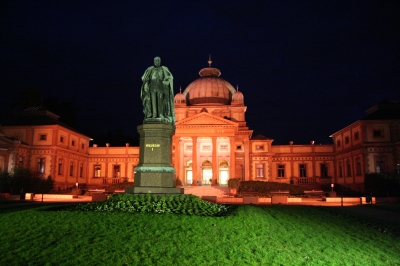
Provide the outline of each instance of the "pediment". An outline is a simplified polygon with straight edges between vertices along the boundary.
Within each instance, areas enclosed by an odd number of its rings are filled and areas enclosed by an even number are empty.
[[[238,124],[228,119],[222,118],[218,116],[216,116],[206,112],[202,112],[200,113],[195,115],[181,120],[175,123],[176,126],[193,125],[210,125],[229,126],[238,126]]]

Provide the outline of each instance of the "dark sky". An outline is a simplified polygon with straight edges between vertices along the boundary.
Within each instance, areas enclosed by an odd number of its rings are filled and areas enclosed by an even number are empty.
[[[44,98],[57,97],[63,101],[73,100],[78,109],[79,121],[77,128],[83,132],[105,133],[121,128],[125,134],[137,136],[136,127],[142,123],[143,117],[140,95],[141,78],[146,68],[152,65],[154,56],[160,56],[163,64],[168,67],[174,76],[174,90],[184,89],[198,77],[199,70],[207,66],[208,55],[212,54],[213,66],[221,70],[221,76],[244,94],[247,124],[254,132],[275,139],[274,144],[285,144],[292,140],[297,144],[314,140],[318,143],[331,143],[330,135],[364,116],[366,110],[384,99],[400,98],[400,1],[260,1],[133,1],[27,1],[3,0],[0,4],[0,112],[5,113],[26,84],[38,89]]]

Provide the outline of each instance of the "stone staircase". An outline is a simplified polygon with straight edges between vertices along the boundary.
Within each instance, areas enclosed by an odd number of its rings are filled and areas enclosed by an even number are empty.
[[[228,187],[222,186],[184,186],[184,194],[190,194],[201,197],[202,196],[209,196],[226,197],[229,191]]]

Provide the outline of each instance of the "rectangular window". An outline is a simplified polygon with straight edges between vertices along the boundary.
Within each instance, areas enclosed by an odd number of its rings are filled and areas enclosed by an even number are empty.
[[[328,177],[328,165],[323,163],[320,165],[321,177]]]
[[[101,177],[101,165],[95,165],[94,168],[94,177]]]
[[[337,142],[337,147],[340,147],[341,145],[341,144],[340,140],[337,140],[336,144]]]
[[[301,164],[299,165],[300,177],[307,177],[306,170],[306,164]]]
[[[24,159],[25,158],[21,157],[19,159],[19,166],[18,164],[19,168],[23,168],[24,164]]]
[[[202,151],[211,151],[211,145],[203,145],[202,147]]]
[[[220,151],[228,151],[228,145],[227,145],[223,144],[225,145],[220,145]]]
[[[38,165],[37,172],[40,174],[44,174],[45,168],[45,159],[43,158],[39,158],[38,161]]]
[[[264,145],[256,145],[256,150],[264,150]]]
[[[338,168],[339,173],[339,177],[343,177],[343,169],[341,161],[339,164],[339,170]]]
[[[46,134],[42,134],[39,136],[39,140],[47,140],[47,135]]]
[[[74,164],[73,162],[70,162],[70,171],[69,175],[72,177],[73,176]]]
[[[114,178],[119,178],[120,176],[120,165],[114,165],[113,169],[114,167],[113,172],[114,172],[113,175]]]
[[[74,146],[75,146],[75,140],[72,140],[71,145]]]
[[[346,165],[346,175],[347,177],[351,177],[351,167],[350,160],[347,160]]]
[[[355,132],[354,135],[354,140],[359,140],[359,132]]]
[[[285,176],[285,166],[283,165],[278,165],[278,178],[284,178]]]
[[[349,137],[347,135],[345,138],[345,144],[349,144]]]
[[[376,173],[385,173],[385,164],[383,156],[377,156],[375,160],[376,160],[375,163]]]
[[[362,172],[361,174],[361,162],[360,158],[357,158],[356,162],[356,166],[357,176],[361,176]]]
[[[264,164],[256,164],[256,174],[257,178],[264,178]]]
[[[382,137],[382,131],[380,130],[374,130],[373,133],[373,137]]]
[[[81,149],[84,149],[85,148],[84,144],[81,144]]]
[[[62,135],[60,138],[60,142],[63,143],[64,141],[64,137]]]
[[[58,166],[58,175],[62,175],[63,173],[63,160],[61,159],[59,159]]]
[[[83,163],[81,163],[80,166],[79,175],[81,179],[83,176]]]
[[[242,146],[238,145],[236,148],[237,150],[241,150]]]

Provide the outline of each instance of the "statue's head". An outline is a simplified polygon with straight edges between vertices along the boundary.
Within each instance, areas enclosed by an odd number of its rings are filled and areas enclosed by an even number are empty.
[[[154,65],[157,67],[159,67],[161,63],[161,61],[160,56],[159,58],[158,56],[154,58]]]

